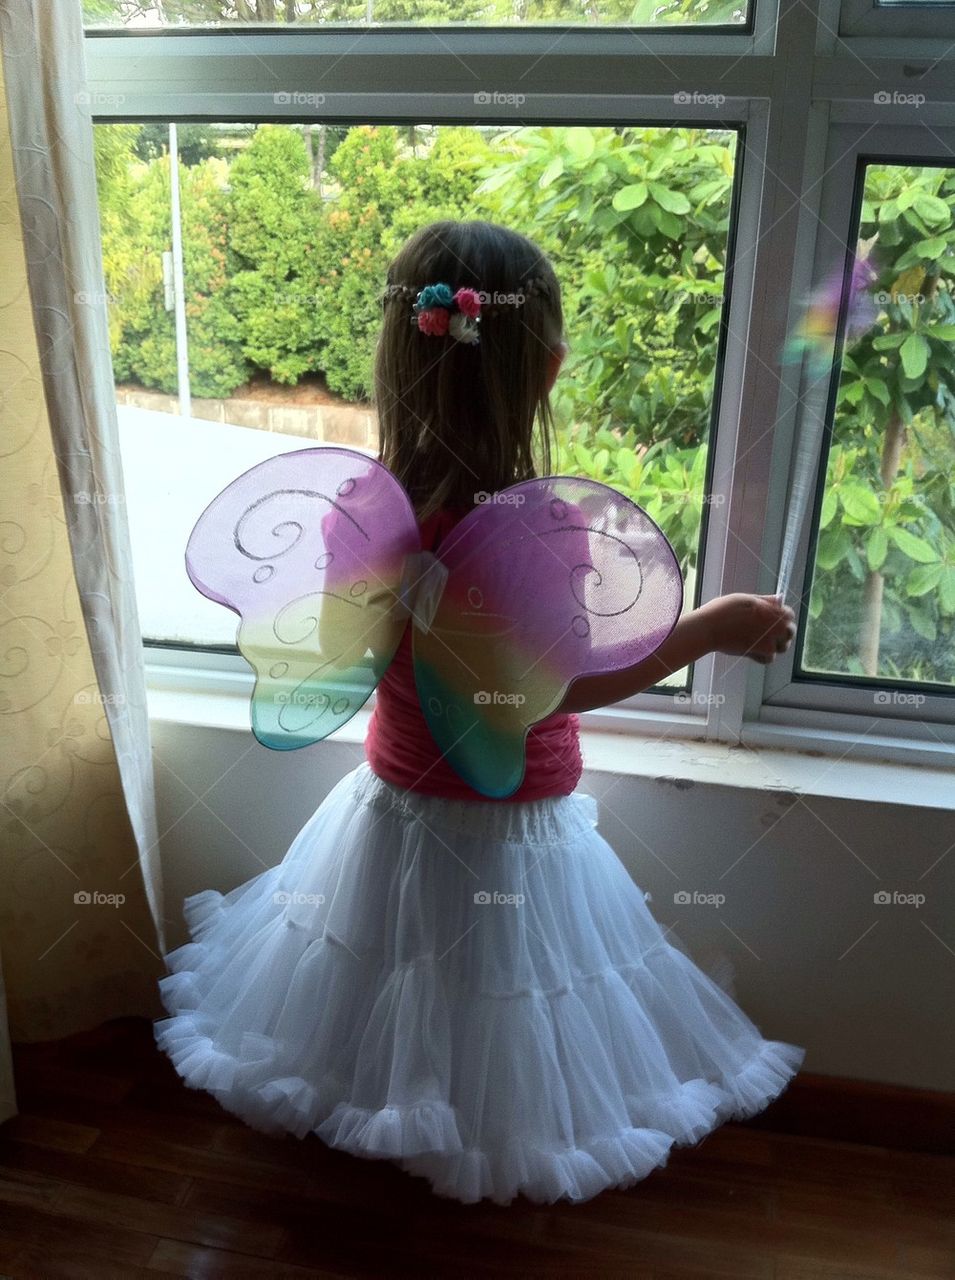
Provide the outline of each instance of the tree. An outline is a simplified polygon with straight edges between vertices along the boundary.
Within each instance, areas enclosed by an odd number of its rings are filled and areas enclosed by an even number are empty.
[[[955,333],[955,225],[955,170],[888,165],[868,168],[859,237],[871,246],[868,259],[878,270],[872,288],[879,305],[878,320],[843,359],[810,603],[809,664],[817,669],[955,682],[955,658],[951,642],[938,643],[943,630],[950,636],[955,608],[955,488],[952,459],[955,436],[955,374],[950,355]]]

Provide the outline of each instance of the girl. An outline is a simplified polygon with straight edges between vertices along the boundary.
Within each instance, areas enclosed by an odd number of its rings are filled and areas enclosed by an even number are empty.
[[[765,1039],[722,989],[666,938],[622,864],[597,831],[596,801],[576,788],[582,769],[576,713],[630,696],[713,650],[770,662],[793,638],[793,613],[773,597],[732,594],[687,613],[653,656],[625,671],[575,680],[559,710],[529,732],[523,784],[506,801],[481,798],[443,761],[422,717],[412,675],[410,625],[378,689],[363,762],[336,785],[296,837],[282,862],[223,896],[211,890],[187,898],[185,911],[193,941],[170,953],[160,991],[170,1016],[156,1023],[156,1038],[188,1085],[209,1090],[229,1110],[266,1133],[318,1134],[327,1144],[360,1156],[392,1159],[458,1201],[585,1200],[607,1187],[630,1185],[666,1162],[672,1145],[695,1144],[726,1119],[753,1116],[781,1092],[802,1063],[802,1048]],[[535,424],[547,475],[552,423],[548,394],[565,352],[559,287],[551,265],[529,239],[490,223],[439,222],[414,235],[390,266],[375,373],[382,459],[413,497],[425,547],[430,547],[483,496],[532,476]],[[473,324],[416,323],[412,306],[422,288],[438,283],[474,289],[482,299],[479,342]]]

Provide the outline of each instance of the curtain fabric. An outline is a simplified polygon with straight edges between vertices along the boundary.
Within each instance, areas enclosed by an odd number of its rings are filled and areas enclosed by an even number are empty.
[[[161,1013],[155,986],[165,948],[156,812],[141,643],[125,512],[99,239],[91,116],[85,87],[80,0],[0,0],[0,456],[0,727],[5,745],[0,768],[0,948],[13,1039],[55,1039],[114,1016]],[[0,1026],[0,1080],[5,1059]]]

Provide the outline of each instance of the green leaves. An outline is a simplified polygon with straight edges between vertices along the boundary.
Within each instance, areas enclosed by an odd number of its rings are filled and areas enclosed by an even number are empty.
[[[866,558],[868,566],[871,571],[877,571],[881,568],[885,561],[888,549],[888,537],[884,528],[879,526],[872,529],[866,540]]]
[[[882,516],[882,507],[875,493],[863,484],[844,484],[839,490],[839,498],[848,523],[855,525],[874,525],[880,523]]]
[[[925,221],[932,225],[942,226],[951,223],[951,210],[948,204],[937,196],[926,193],[920,192],[914,196],[914,208]]]
[[[566,147],[577,164],[584,164],[593,156],[596,144],[593,132],[589,128],[581,127],[571,127],[566,130],[565,139]]]
[[[906,377],[913,379],[921,378],[927,366],[931,348],[925,338],[920,333],[911,333],[905,338],[900,347],[900,356]]]
[[[564,171],[564,160],[562,155],[558,154],[552,158],[538,180],[538,184],[541,189],[545,189],[551,185]]]
[[[909,559],[922,563],[930,563],[939,559],[938,554],[928,542],[900,526],[889,527],[888,534],[894,543]]]
[[[688,199],[682,192],[671,190],[657,183],[649,182],[649,191],[655,201],[660,207],[668,212],[676,214],[684,214],[689,213],[691,207]]]
[[[913,569],[908,576],[906,583],[906,593],[912,597],[922,596],[933,590],[939,583],[942,577],[944,566],[939,562],[921,565]]]
[[[637,208],[646,201],[649,191],[648,185],[644,181],[624,187],[617,191],[612,200],[613,207],[619,212],[625,212]]]

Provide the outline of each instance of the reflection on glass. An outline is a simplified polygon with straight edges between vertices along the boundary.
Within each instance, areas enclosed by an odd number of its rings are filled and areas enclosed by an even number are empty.
[[[856,257],[870,267],[867,324],[843,356],[817,541],[803,671],[945,685],[955,684],[955,360],[952,353],[955,340],[955,169],[869,164],[866,169]],[[918,692],[878,692],[875,700],[920,699]]]

